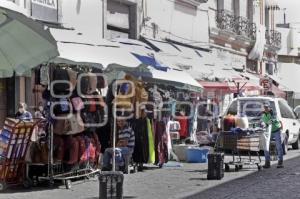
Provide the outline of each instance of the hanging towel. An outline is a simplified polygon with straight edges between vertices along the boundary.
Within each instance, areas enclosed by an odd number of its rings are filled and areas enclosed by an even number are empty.
[[[148,135],[149,153],[149,158],[148,163],[153,164],[155,163],[155,148],[154,144],[153,131],[152,126],[150,120],[151,119],[147,119],[147,123]]]

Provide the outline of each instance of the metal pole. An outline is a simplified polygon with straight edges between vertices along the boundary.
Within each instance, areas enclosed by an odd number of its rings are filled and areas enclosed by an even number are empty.
[[[283,8],[284,14],[284,24],[286,24],[286,8]]]
[[[115,154],[116,142],[115,144],[116,140],[116,116],[117,118],[116,109],[116,102],[117,101],[115,100],[113,108],[113,119],[114,117],[113,121],[114,119],[113,124],[113,153],[112,170],[114,173],[116,168],[114,167],[116,166],[115,163]],[[116,81],[115,87],[114,89],[114,93],[115,99],[116,99],[117,93],[117,79]]]

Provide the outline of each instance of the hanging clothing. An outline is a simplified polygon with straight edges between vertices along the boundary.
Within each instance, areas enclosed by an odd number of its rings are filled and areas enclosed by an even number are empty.
[[[170,159],[170,155],[173,149],[172,148],[172,141],[171,134],[173,134],[173,136],[177,134],[180,135],[179,133],[180,129],[180,123],[178,121],[174,121],[170,120],[167,123],[166,128],[167,140],[168,156],[169,158],[167,159]]]
[[[178,121],[180,124],[180,137],[182,138],[186,138],[188,135],[188,121],[186,116],[184,116],[181,112],[178,119]]]
[[[156,121],[155,124],[156,131],[155,132],[155,156],[156,158],[155,163],[161,165],[167,162],[168,160],[168,138],[166,132],[166,126],[164,122],[162,121]]]
[[[133,158],[134,162],[139,163],[148,163],[149,156],[149,152],[148,135],[147,122],[146,118],[141,118],[139,119],[134,119],[131,123],[131,127],[132,127],[135,134],[135,145],[134,149]]]
[[[149,153],[149,158],[148,163],[153,164],[155,163],[155,147],[154,142],[153,131],[150,119],[147,118],[147,122],[148,136]]]

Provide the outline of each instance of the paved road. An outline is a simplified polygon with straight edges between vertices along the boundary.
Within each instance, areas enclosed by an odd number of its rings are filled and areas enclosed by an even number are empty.
[[[278,184],[282,182],[289,182],[288,190],[296,189],[300,184],[300,177],[297,172],[300,174],[300,158],[286,163],[286,167],[281,170],[274,169],[257,173],[257,168],[255,167],[243,170],[239,172],[232,172],[226,173],[224,178],[220,181],[216,180],[210,181],[206,180],[207,164],[185,164],[181,167],[175,168],[151,169],[141,172],[135,174],[125,175],[124,190],[124,194],[125,198],[159,199],[176,198],[227,198],[234,198],[232,197],[240,198],[246,196],[245,198],[266,198],[259,195],[262,194],[265,196],[271,196],[272,190],[285,190],[284,185],[279,189],[274,187],[273,183]],[[21,189],[12,189],[5,193],[0,193],[0,199],[21,199],[25,198],[38,199],[89,199],[97,199],[99,194],[98,183],[96,178],[86,182],[74,182],[71,190],[66,190],[64,186],[61,186],[50,189],[47,187],[35,188],[29,191]],[[286,158],[294,158],[300,156],[300,150],[296,151],[290,151]],[[261,186],[260,194],[252,195],[258,193],[256,187],[257,185]],[[280,194],[275,192],[277,198],[282,198]],[[299,176],[299,181],[293,184],[293,181],[297,181]],[[291,196],[290,192],[287,196]],[[300,196],[294,198],[300,198]],[[292,168],[299,167],[296,169]],[[276,179],[281,178],[281,180]]]
[[[296,157],[296,158],[286,161],[284,169],[277,169],[275,164],[271,169],[260,171],[254,173],[232,181],[193,195],[185,198],[194,199],[192,198],[199,199],[230,199],[238,199],[242,198],[253,199],[281,199],[285,198],[292,199],[300,199],[300,157]]]

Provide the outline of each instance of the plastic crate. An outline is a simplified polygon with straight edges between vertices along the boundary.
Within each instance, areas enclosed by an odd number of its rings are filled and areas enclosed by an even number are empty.
[[[186,161],[190,163],[206,163],[207,161],[207,155],[209,151],[209,149],[202,148],[196,147],[190,147],[186,149]]]

